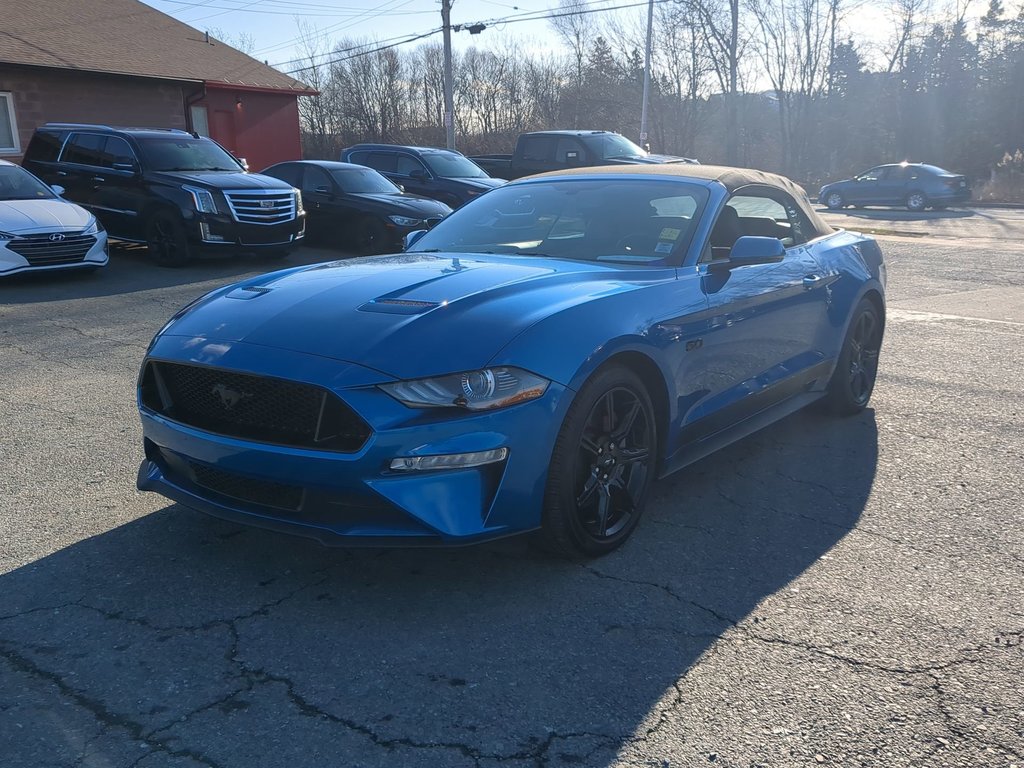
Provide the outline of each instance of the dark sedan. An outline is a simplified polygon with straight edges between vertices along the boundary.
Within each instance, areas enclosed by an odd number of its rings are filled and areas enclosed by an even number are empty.
[[[953,204],[966,202],[971,199],[971,190],[966,177],[952,173],[934,165],[918,163],[898,163],[878,166],[846,180],[839,181],[823,186],[819,193],[819,201],[831,209],[836,210],[849,206],[882,205],[903,206],[912,211],[921,211],[929,207],[939,211]]]
[[[430,228],[450,212],[452,208],[441,202],[407,193],[373,169],[347,163],[328,161],[297,161],[277,164],[265,169],[261,173],[286,181],[300,190],[306,214],[307,238],[324,243],[349,246],[361,254],[371,254],[401,250],[402,239],[409,232]]]

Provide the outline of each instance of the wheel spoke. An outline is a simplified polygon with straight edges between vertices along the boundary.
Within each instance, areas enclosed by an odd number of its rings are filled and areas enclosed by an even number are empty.
[[[596,472],[590,475],[585,483],[582,491],[576,500],[577,508],[585,507],[593,497],[600,484],[597,479]]]
[[[634,400],[632,406],[619,425],[611,435],[612,439],[616,441],[624,440],[628,436],[632,429],[640,412],[641,408],[639,400]]]
[[[598,500],[597,536],[602,537],[606,535],[608,524],[608,520],[611,507],[611,500],[610,489],[606,486],[600,486]]]
[[[646,461],[650,453],[648,448],[642,447],[629,448],[619,451],[618,460],[621,464],[625,465],[638,463]]]
[[[600,455],[601,450],[597,443],[590,437],[585,434],[581,438],[580,443],[580,447],[586,451],[596,456]]]

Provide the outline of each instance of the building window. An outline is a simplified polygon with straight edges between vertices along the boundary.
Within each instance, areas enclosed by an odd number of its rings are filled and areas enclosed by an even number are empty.
[[[208,115],[206,106],[191,106],[191,116],[192,130],[201,136],[210,137],[208,122]]]
[[[15,154],[20,153],[20,145],[15,117],[13,95],[8,92],[0,92],[0,154]]]

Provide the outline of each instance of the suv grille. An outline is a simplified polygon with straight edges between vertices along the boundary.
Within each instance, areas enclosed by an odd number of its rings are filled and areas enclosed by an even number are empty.
[[[149,360],[144,367],[140,395],[144,406],[176,422],[214,433],[260,442],[340,452],[355,452],[361,448],[371,433],[369,426],[337,397],[325,389],[309,384],[234,372],[216,368]]]
[[[251,191],[225,191],[225,196],[234,218],[239,222],[270,225],[292,221],[296,216],[295,193],[290,190],[255,190]]]
[[[33,266],[43,266],[74,263],[82,261],[96,242],[96,236],[90,235],[59,233],[44,233],[18,237],[7,243],[7,248],[23,257]],[[60,235],[60,239],[51,240],[55,235]]]

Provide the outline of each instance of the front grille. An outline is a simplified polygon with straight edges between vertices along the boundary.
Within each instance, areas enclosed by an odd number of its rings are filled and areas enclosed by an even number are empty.
[[[228,191],[224,193],[233,216],[237,222],[268,225],[284,223],[295,219],[296,215],[295,193],[290,190],[254,190],[252,191]]]
[[[221,470],[210,466],[189,461],[188,465],[194,483],[202,488],[227,497],[249,503],[295,512],[301,508],[303,499],[303,490],[299,487],[249,477]]]
[[[96,237],[92,235],[57,233],[44,233],[18,237],[8,242],[6,247],[24,258],[33,266],[44,266],[75,263],[83,261],[88,252],[96,244]]]
[[[370,427],[334,394],[314,385],[208,367],[151,360],[146,363],[141,382],[141,400],[146,407],[176,422],[218,434],[261,442],[330,451],[351,452],[358,451],[370,436]]]

